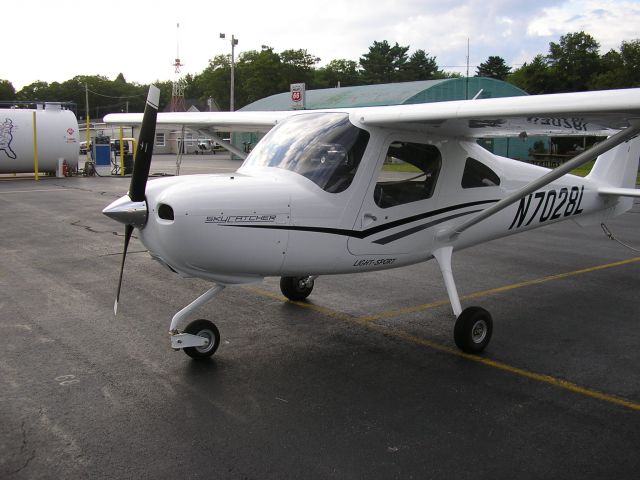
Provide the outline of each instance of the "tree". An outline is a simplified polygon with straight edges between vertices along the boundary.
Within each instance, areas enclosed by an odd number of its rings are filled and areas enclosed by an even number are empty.
[[[561,37],[559,43],[551,42],[549,46],[548,63],[556,79],[556,92],[571,92],[588,90],[591,79],[601,73],[602,69],[599,51],[599,44],[592,36],[582,31],[575,33],[570,33]]]
[[[0,101],[6,101],[15,100],[16,96],[16,92],[14,87],[13,87],[12,83],[7,80],[0,79]]]
[[[381,42],[375,41],[369,48],[369,52],[363,55],[360,59],[360,64],[363,70],[362,73],[365,83],[370,84],[390,83],[396,81],[400,78],[400,73],[403,69],[407,61],[407,54],[409,47],[401,46],[396,42],[393,47],[389,45],[388,41],[385,40]]]
[[[602,72],[599,74],[592,77],[589,83],[589,89],[598,90],[616,88],[624,88],[627,84],[626,71],[625,73],[624,62],[620,53],[612,49],[601,57],[601,64]]]
[[[555,90],[553,73],[549,67],[546,57],[542,54],[538,54],[531,63],[524,63],[520,68],[516,70],[507,77],[507,81],[515,85],[530,94],[538,94],[549,93]]]
[[[446,78],[446,74],[438,68],[436,61],[436,57],[430,56],[423,50],[419,49],[411,55],[411,56],[402,68],[400,78],[401,80],[408,81],[429,80],[433,79]]]
[[[201,95],[200,99],[212,97],[222,109],[229,109],[230,99],[230,70],[231,68],[230,55],[218,55],[210,60],[208,65],[202,73],[195,75],[193,81]]]
[[[487,60],[478,66],[476,72],[476,77],[484,77],[493,78],[499,80],[505,80],[511,71],[511,67],[508,66],[503,58],[498,56],[489,56]]]
[[[358,65],[355,61],[343,59],[333,60],[326,66],[316,70],[314,84],[321,88],[333,88],[339,85],[344,87],[360,85],[362,83],[361,74],[358,70]]]
[[[284,70],[280,55],[273,51],[272,47],[263,47],[261,51],[249,51],[241,54],[236,67],[236,109],[265,97],[288,90],[289,86],[287,80],[284,76]]]
[[[17,92],[16,97],[18,100],[25,101],[43,100],[46,96],[46,92],[48,91],[49,83],[39,80],[25,86]]]
[[[640,39],[636,39],[631,41],[623,41],[620,48],[620,54],[623,64],[623,75],[625,79],[625,87],[636,87],[640,86]]]
[[[308,87],[313,88],[315,79],[314,70],[315,64],[321,60],[310,54],[304,49],[286,50],[280,53],[280,59],[282,63],[282,75],[286,84],[297,83],[306,83]]]
[[[185,98],[190,99],[205,99],[206,97],[200,88],[195,76],[191,74],[186,74],[183,79],[185,90],[184,89]]]

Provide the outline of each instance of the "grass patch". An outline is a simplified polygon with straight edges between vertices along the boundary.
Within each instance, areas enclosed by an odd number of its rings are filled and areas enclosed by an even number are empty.
[[[590,173],[593,166],[595,162],[595,160],[591,161],[584,165],[571,171],[570,173],[571,173],[578,176],[584,177]],[[640,172],[637,176],[636,181],[636,185],[640,184]]]
[[[401,172],[418,173],[422,171],[410,163],[385,163],[383,166],[383,171],[388,172]]]
[[[418,173],[422,172],[418,168],[411,164],[407,163],[385,163],[383,166],[383,171],[388,172],[399,172]],[[595,160],[592,160],[584,165],[571,171],[572,174],[579,176],[584,177],[590,173],[595,162]],[[636,184],[640,184],[640,172],[637,177]]]
[[[579,176],[584,177],[589,174],[595,162],[595,160],[593,160],[571,171],[570,173]]]

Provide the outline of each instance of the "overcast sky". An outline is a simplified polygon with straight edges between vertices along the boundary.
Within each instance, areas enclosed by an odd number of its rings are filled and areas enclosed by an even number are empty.
[[[287,49],[304,49],[321,59],[320,66],[340,57],[357,61],[373,42],[383,40],[410,47],[409,53],[422,48],[446,70],[464,73],[469,39],[471,72],[490,55],[502,56],[508,64],[516,67],[539,53],[547,54],[549,41],[558,41],[561,35],[582,30],[594,36],[601,45],[601,53],[619,48],[621,41],[640,38],[640,0],[540,0],[520,1],[498,0],[393,0],[375,1],[353,0],[224,0],[112,0],[103,2],[83,0],[16,0],[2,3],[2,61],[0,79],[10,80],[17,90],[37,80],[62,82],[76,75],[103,75],[113,80],[121,71],[127,80],[142,83],[175,78],[173,66],[178,42],[183,73],[200,73],[215,55],[231,53],[230,38],[233,33],[239,40],[235,54],[250,50],[260,50],[262,45],[273,47],[277,53]],[[219,38],[221,31],[227,34],[226,41]]]

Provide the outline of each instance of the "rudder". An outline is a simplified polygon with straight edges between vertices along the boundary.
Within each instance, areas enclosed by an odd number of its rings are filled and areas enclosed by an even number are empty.
[[[635,188],[638,170],[640,155],[640,137],[636,137],[619,145],[598,157],[590,173],[586,178],[594,181],[601,185],[610,187],[631,188]]]

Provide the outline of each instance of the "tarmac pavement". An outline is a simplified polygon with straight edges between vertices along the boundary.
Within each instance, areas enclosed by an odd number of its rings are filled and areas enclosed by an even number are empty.
[[[456,349],[452,338],[453,322],[440,272],[434,262],[380,272],[320,277],[308,302],[285,302],[275,277],[258,285],[229,288],[197,314],[217,323],[223,340],[213,360],[198,363],[171,349],[167,332],[172,315],[208,288],[206,281],[179,278],[152,261],[135,235],[130,245],[117,319],[112,310],[120,263],[124,229],[100,213],[107,204],[127,192],[129,178],[76,177],[38,180],[0,179],[0,479],[161,479],[321,479],[636,478],[640,467],[640,336],[638,282],[640,275],[640,254],[606,238],[599,227],[581,228],[569,221],[455,253],[454,272],[464,305],[481,305],[494,315],[494,336],[482,356],[466,356]],[[241,163],[220,156],[184,156],[180,174],[233,171]],[[640,247],[640,204],[608,224],[615,236],[634,247]],[[150,172],[172,174],[176,158],[157,156]]]

